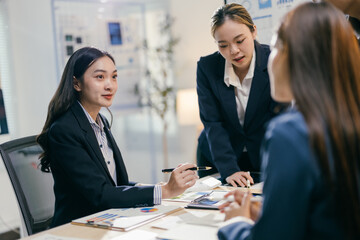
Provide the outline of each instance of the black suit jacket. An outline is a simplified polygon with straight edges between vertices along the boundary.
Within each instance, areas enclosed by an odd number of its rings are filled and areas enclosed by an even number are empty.
[[[273,109],[275,104],[270,95],[270,89],[269,78],[267,70],[267,63],[270,50],[267,45],[261,45],[255,41],[256,60],[254,74],[246,110],[243,127],[239,122],[237,113],[234,87],[230,85],[228,88],[224,81],[225,60],[218,51],[211,55],[199,59],[197,70],[197,89],[200,113],[200,117],[204,126],[204,129],[199,138],[199,147],[202,153],[215,163],[223,179],[238,171],[260,171],[259,149],[265,130],[265,124],[273,115]],[[245,145],[248,152],[250,163],[240,159]]]
[[[79,103],[75,102],[70,109],[52,124],[48,133],[49,147],[49,151],[51,162],[51,168],[54,180],[54,191],[56,200],[55,205],[55,211],[52,226],[57,226],[71,221],[71,220],[111,208],[134,207],[148,206],[153,205],[153,196],[154,186],[149,186],[144,187],[132,186],[129,182],[127,172],[119,149],[110,131],[107,121],[102,117],[107,138],[112,147],[116,166],[117,183],[116,186],[109,172],[99,146],[94,132],[88,120]]]

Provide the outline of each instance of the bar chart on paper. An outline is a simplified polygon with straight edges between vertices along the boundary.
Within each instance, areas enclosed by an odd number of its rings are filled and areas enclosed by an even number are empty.
[[[108,229],[123,231],[127,231],[170,214],[175,212],[181,210],[182,208],[178,206],[167,206],[159,205],[155,207],[131,208],[127,208],[111,209],[107,210],[81,218],[72,221],[72,224],[93,227],[107,228]]]

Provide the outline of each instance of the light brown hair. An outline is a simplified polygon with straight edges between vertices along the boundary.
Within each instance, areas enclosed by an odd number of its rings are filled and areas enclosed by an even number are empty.
[[[232,4],[226,4],[216,10],[212,17],[211,22],[211,32],[213,37],[215,33],[215,32],[226,20],[230,19],[233,21],[243,24],[245,24],[250,30],[252,33],[255,30],[253,21],[249,13],[248,12],[242,5],[234,3],[230,3]]]

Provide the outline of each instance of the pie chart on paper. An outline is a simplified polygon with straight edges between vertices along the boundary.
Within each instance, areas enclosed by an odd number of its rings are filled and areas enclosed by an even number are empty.
[[[140,210],[140,211],[146,213],[151,212],[155,212],[159,210],[156,208],[143,208],[141,209]]]

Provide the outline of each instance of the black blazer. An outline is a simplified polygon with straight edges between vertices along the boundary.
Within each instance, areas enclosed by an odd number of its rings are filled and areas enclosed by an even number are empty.
[[[98,212],[106,209],[113,208],[134,207],[149,206],[153,205],[153,198],[154,186],[132,186],[129,182],[127,172],[119,149],[110,131],[107,121],[102,117],[104,123],[104,127],[108,140],[112,147],[116,166],[117,183],[116,186],[109,172],[99,146],[94,132],[88,120],[79,103],[75,102],[68,111],[52,124],[48,133],[49,149],[49,154],[51,162],[51,169],[54,180],[55,206],[55,211],[52,226],[57,226],[69,222],[74,219]]]
[[[239,171],[260,171],[259,149],[265,130],[265,124],[270,118],[274,116],[273,109],[275,104],[270,95],[270,89],[269,78],[267,68],[268,57],[270,53],[270,48],[266,45],[262,45],[255,41],[255,48],[256,56],[255,69],[245,115],[244,123],[243,127],[239,122],[236,106],[234,87],[230,85],[228,88],[224,81],[224,76],[225,60],[219,52],[200,58],[197,68],[197,89],[200,113],[200,117],[204,126],[204,129],[199,138],[199,148],[204,155],[214,162],[223,179]],[[245,145],[248,152],[250,162],[244,162],[241,158],[243,151]]]

